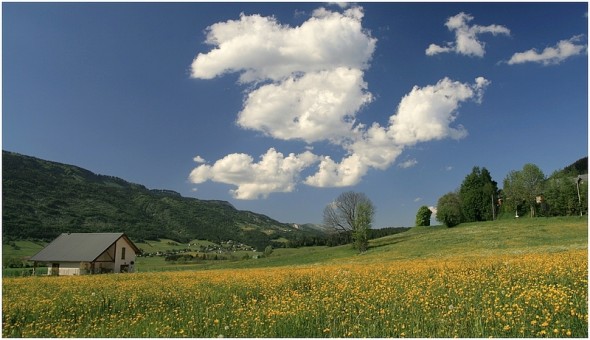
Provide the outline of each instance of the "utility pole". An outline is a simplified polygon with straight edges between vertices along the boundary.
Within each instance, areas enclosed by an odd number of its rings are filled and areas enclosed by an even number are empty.
[[[582,206],[580,192],[579,185],[582,180],[581,176],[578,176],[576,183],[577,187],[577,191],[579,203],[580,216],[583,216]]]
[[[495,214],[495,208],[494,195],[493,192],[491,196],[492,204],[492,212],[493,216],[492,221],[494,221],[496,219]]]

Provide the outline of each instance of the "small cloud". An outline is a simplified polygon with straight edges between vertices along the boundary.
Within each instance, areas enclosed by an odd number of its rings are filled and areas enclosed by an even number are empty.
[[[540,63],[546,66],[549,65],[556,65],[562,62],[568,58],[574,56],[581,54],[587,50],[587,45],[583,44],[576,44],[584,38],[583,34],[580,35],[576,35],[569,39],[559,41],[554,47],[546,47],[540,54],[535,48],[523,52],[515,53],[506,63],[509,65],[520,64],[530,62]]]
[[[202,158],[203,157],[197,155],[197,157],[196,155],[193,159],[194,162],[199,163],[206,163],[206,160]]]
[[[480,41],[478,38],[479,35],[485,33],[492,33],[494,36],[499,34],[510,35],[510,30],[505,26],[493,24],[488,26],[471,25],[467,24],[475,18],[470,15],[462,12],[452,17],[449,17],[444,25],[451,31],[455,33],[455,42],[446,42],[446,46],[441,46],[431,43],[425,52],[427,56],[432,56],[441,53],[453,52],[469,56],[483,57],[485,53],[485,43]]]
[[[192,188],[191,191],[193,192],[197,192],[198,190],[198,188]]]
[[[446,172],[447,171],[449,171],[453,170],[453,166],[449,166],[451,165],[445,167]]]
[[[304,10],[301,10],[295,9],[294,13],[294,17],[297,18],[303,17],[308,15],[306,13]]]
[[[426,55],[430,56],[435,55],[440,53],[444,53],[453,51],[453,48],[451,47],[444,47],[434,44],[430,44],[429,47],[425,50]]]
[[[420,197],[418,197],[414,199],[414,202],[418,202],[422,201],[422,198]]]
[[[328,5],[332,5],[340,7],[342,9],[348,8],[352,4],[349,2],[328,2]]]
[[[410,168],[416,165],[419,162],[415,159],[410,159],[403,162],[398,165],[400,168],[404,168],[405,169]]]

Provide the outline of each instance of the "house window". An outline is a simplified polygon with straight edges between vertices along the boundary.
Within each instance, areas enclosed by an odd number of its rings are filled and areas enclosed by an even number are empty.
[[[122,247],[121,256],[121,260],[125,260],[126,248],[124,247]]]

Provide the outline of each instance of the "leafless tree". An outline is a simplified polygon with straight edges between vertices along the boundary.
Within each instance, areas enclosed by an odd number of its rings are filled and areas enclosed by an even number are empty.
[[[327,205],[324,211],[324,224],[336,231],[341,232],[351,232],[355,245],[359,251],[364,251],[368,242],[368,229],[370,229],[374,214],[375,209],[373,203],[364,193],[360,193],[349,191],[339,195],[336,200]]]

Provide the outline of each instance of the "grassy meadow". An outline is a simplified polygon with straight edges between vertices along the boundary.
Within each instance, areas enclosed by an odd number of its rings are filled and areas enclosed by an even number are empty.
[[[588,337],[588,220],[578,218],[537,218],[461,225],[450,229],[442,227],[423,227],[372,241],[368,252],[358,256],[349,246],[277,249],[268,258],[239,261],[211,261],[176,271],[144,272],[138,260],[139,273],[131,274],[66,277],[37,277],[3,278],[2,337],[584,337]]]

